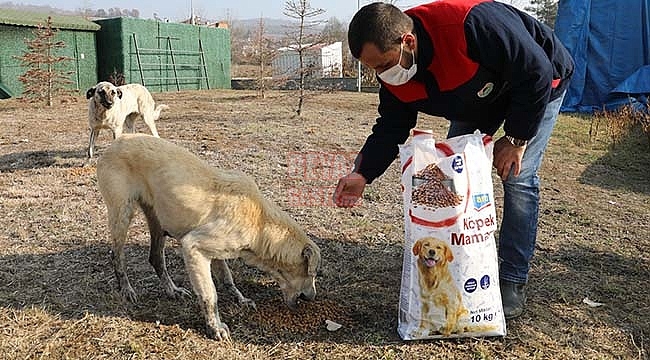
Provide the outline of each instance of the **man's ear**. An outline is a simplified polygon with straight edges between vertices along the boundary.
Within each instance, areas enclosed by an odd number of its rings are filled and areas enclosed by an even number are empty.
[[[121,99],[123,94],[121,90],[121,89],[117,88],[119,89],[116,90],[118,97],[119,98]]]
[[[411,54],[416,47],[416,39],[413,33],[411,32],[410,32],[403,35],[402,39],[404,43],[405,48],[407,48]]]
[[[89,88],[86,93],[86,98],[89,99],[94,96],[96,89],[95,87],[91,87],[93,88]]]

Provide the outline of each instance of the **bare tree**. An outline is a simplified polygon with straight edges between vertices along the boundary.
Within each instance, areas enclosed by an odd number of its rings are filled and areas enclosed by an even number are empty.
[[[322,24],[322,20],[314,19],[325,13],[325,9],[313,8],[308,0],[287,0],[283,12],[285,16],[298,20],[298,24],[295,30],[287,34],[290,43],[288,47],[297,53],[299,61],[298,70],[298,79],[299,99],[297,107],[295,111],[300,117],[305,97],[305,78],[314,71],[313,64],[305,62],[306,54],[321,41],[320,35],[316,31],[316,27]]]
[[[267,70],[267,65],[269,65],[271,60],[276,55],[276,44],[266,36],[265,31],[264,21],[263,17],[260,17],[259,21],[257,34],[255,39],[256,49],[254,54],[255,62],[258,66],[257,78],[256,80],[258,93],[263,99],[265,97]]]
[[[531,6],[526,7],[525,10],[531,12],[538,20],[552,28],[554,27],[555,19],[557,15],[558,5],[559,0],[530,0]]]
[[[48,106],[52,106],[52,100],[55,95],[70,95],[70,90],[65,90],[65,85],[74,83],[69,78],[73,72],[62,70],[61,67],[73,58],[57,55],[55,50],[66,47],[64,42],[55,40],[57,30],[52,27],[52,21],[49,15],[45,25],[39,25],[33,32],[35,39],[24,39],[28,49],[23,55],[17,58],[21,61],[21,65],[29,68],[23,75],[19,76],[19,80],[24,84],[25,89],[23,93],[23,97],[31,102],[45,101]]]

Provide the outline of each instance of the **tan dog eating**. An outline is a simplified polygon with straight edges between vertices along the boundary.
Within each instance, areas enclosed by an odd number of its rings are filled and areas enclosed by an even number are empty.
[[[128,228],[137,206],[143,210],[149,227],[151,238],[150,262],[155,269],[166,292],[171,295],[182,294],[187,291],[176,286],[167,273],[164,254],[165,233],[180,240],[185,267],[205,320],[208,337],[225,341],[230,338],[228,327],[221,321],[218,310],[216,289],[211,277],[211,269],[221,277],[225,284],[238,298],[240,303],[254,305],[252,300],[245,298],[234,285],[226,260],[240,257],[248,264],[267,272],[280,286],[288,307],[296,307],[298,298],[310,301],[316,297],[315,278],[320,261],[320,249],[304,232],[294,220],[273,203],[264,198],[253,179],[238,171],[227,171],[212,167],[185,149],[166,140],[143,134],[125,134],[115,140],[98,161],[97,166],[98,186],[108,210],[108,222],[113,245],[113,263],[121,292],[125,298],[135,302],[136,295],[127,278],[124,250]]]

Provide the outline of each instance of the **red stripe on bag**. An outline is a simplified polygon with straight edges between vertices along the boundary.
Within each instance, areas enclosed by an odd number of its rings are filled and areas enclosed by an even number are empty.
[[[450,218],[439,221],[430,221],[419,218],[412,214],[412,210],[409,208],[409,215],[413,223],[424,226],[437,228],[444,227],[448,227],[455,224],[457,219],[460,214]]]
[[[447,156],[451,156],[455,154],[455,153],[452,148],[448,145],[444,143],[437,143],[436,142],[435,147],[442,152]]]
[[[491,142],[492,142],[493,139],[492,138],[490,135],[484,135],[483,140],[482,138],[483,142],[484,147],[485,146]]]
[[[401,173],[403,174],[406,170],[411,164],[413,160],[412,156],[406,160],[406,161],[403,167]]]

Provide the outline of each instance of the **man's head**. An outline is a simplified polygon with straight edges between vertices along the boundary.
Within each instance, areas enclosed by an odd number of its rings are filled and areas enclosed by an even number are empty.
[[[413,33],[413,21],[409,16],[393,5],[385,3],[377,2],[362,7],[351,20],[348,31],[348,42],[352,55],[366,65],[372,68],[379,74],[400,62],[404,68],[409,68],[413,63],[413,52],[415,48],[415,37]],[[403,56],[402,51],[407,55]]]

